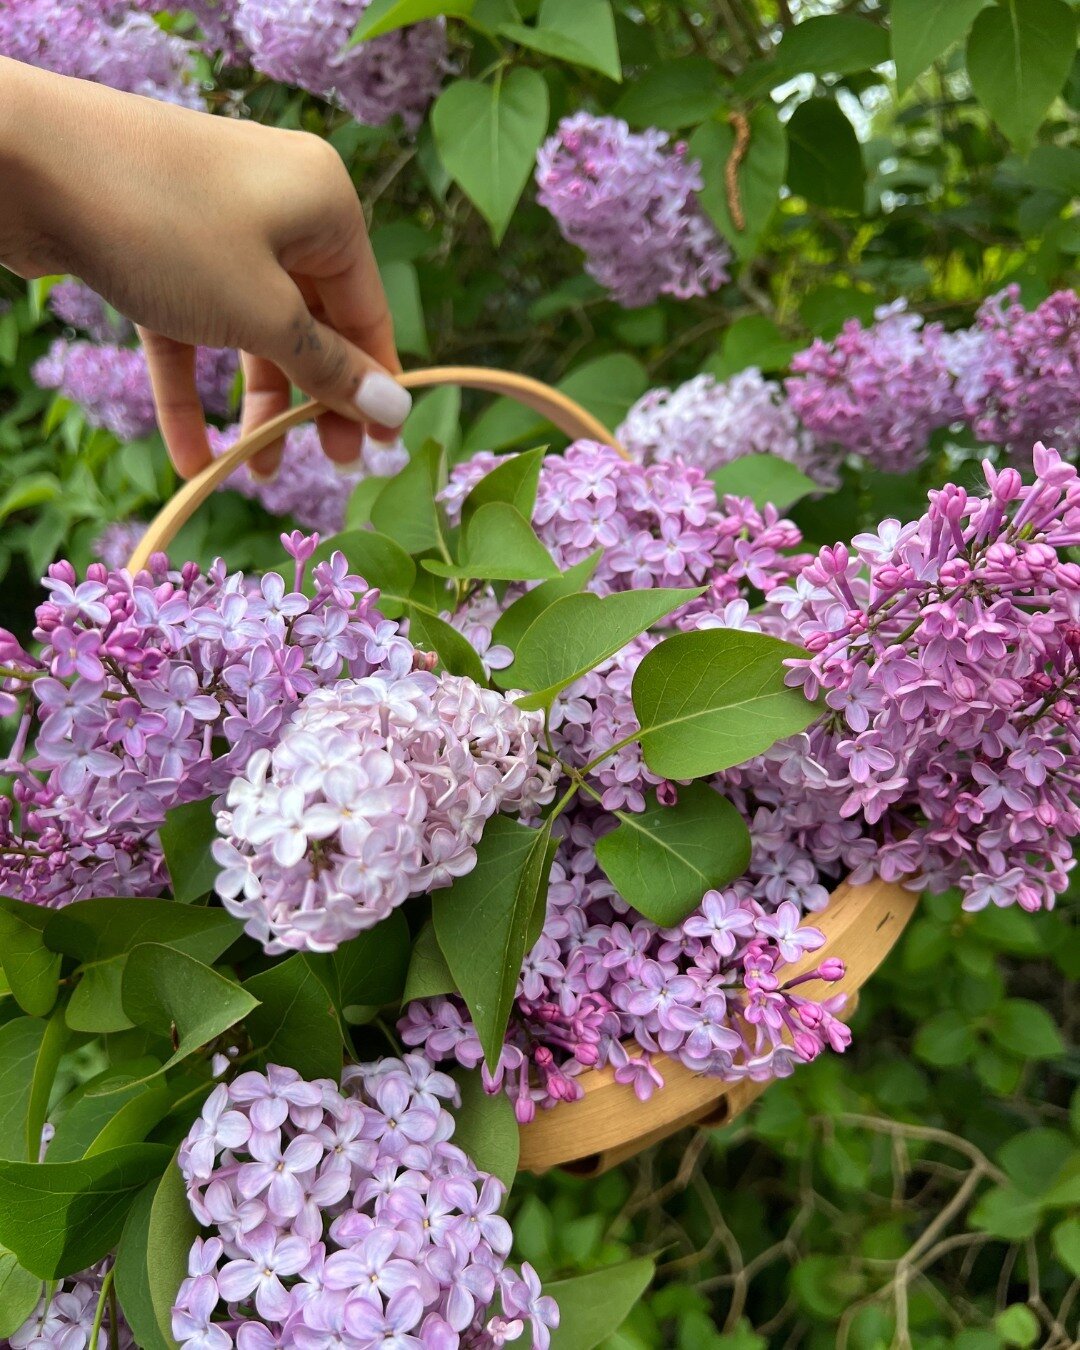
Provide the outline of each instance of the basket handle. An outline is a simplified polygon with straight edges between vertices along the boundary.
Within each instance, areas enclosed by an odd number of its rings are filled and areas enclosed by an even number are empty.
[[[456,386],[506,396],[538,413],[571,439],[591,439],[613,447],[629,459],[610,431],[599,420],[565,394],[525,375],[479,367],[438,367],[412,371],[396,377],[403,388],[412,390]],[[293,407],[244,436],[185,485],[159,511],[129,559],[128,569],[133,574],[145,567],[152,553],[166,550],[179,531],[210,494],[240,466],[291,429],[314,418],[326,409],[314,400]]]

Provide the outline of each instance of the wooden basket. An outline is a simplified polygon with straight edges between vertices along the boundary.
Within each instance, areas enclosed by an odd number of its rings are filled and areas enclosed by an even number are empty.
[[[538,1112],[534,1121],[521,1129],[520,1169],[538,1173],[559,1166],[589,1175],[598,1174],[692,1123],[723,1124],[735,1118],[761,1094],[769,1083],[747,1080],[727,1084],[692,1071],[670,1058],[663,1063],[664,1088],[640,1103],[630,1087],[616,1082],[611,1068],[587,1071],[577,1079],[584,1090],[583,1099]],[[876,881],[858,887],[843,883],[832,895],[828,908],[812,921],[826,936],[825,945],[784,971],[789,978],[813,969],[826,957],[840,957],[847,967],[843,979],[828,987],[828,993],[848,993],[844,1017],[853,1011],[858,991],[894,946],[916,905],[917,894],[900,885]],[[607,428],[565,395],[537,381],[517,374],[469,367],[446,367],[410,372],[398,378],[406,389],[420,389],[454,385],[507,396],[531,408],[569,437],[597,440],[625,453]],[[181,489],[162,509],[149,526],[127,565],[132,572],[142,569],[153,552],[164,551],[200,504],[238,467],[289,430],[324,410],[310,401],[290,409],[241,439]]]

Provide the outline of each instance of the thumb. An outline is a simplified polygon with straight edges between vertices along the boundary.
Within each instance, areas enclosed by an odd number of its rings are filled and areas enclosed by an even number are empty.
[[[313,316],[297,290],[292,315],[275,345],[276,350],[265,353],[298,388],[344,417],[394,431],[402,425],[411,410],[412,397],[385,368],[364,351]]]

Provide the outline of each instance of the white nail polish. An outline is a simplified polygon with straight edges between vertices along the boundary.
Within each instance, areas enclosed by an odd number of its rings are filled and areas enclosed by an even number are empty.
[[[361,472],[363,465],[363,459],[362,454],[358,454],[355,459],[345,462],[341,462],[334,460],[330,461],[335,473],[342,478],[348,478]]]
[[[381,371],[370,371],[364,377],[354,397],[355,405],[364,417],[385,426],[396,427],[402,424],[410,412],[412,401],[410,394],[390,375]]]
[[[280,472],[281,465],[280,461],[269,473],[264,473],[259,471],[253,466],[249,464],[249,472],[252,482],[257,486],[266,486],[272,483],[277,479]]]

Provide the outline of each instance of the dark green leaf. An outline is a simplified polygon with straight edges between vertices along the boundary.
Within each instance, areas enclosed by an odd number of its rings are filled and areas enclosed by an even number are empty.
[[[1065,1053],[1065,1045],[1060,1032],[1048,1012],[1042,1006],[1027,1000],[1014,998],[1005,1000],[994,1012],[992,1019],[992,1032],[998,1043],[1018,1056],[1028,1059],[1043,1059],[1056,1057]]]
[[[785,32],[777,48],[776,59],[782,77],[808,73],[819,75],[856,73],[887,62],[890,55],[888,35],[884,27],[856,15],[836,14],[809,17]]]
[[[433,921],[429,920],[424,924],[414,942],[402,997],[403,1005],[415,999],[434,997],[457,992],[457,987],[438,942]]]
[[[617,81],[622,79],[621,64],[610,0],[542,0],[535,28],[516,23],[502,24],[498,30],[501,36],[552,57],[598,71]]]
[[[536,691],[529,699],[518,700],[523,707],[542,707],[549,703],[559,691],[586,673],[666,615],[701,594],[701,588],[684,590],[656,588],[618,593],[603,597],[588,593],[565,596],[544,609],[520,639],[512,666],[498,672],[498,682],[505,688],[521,688]]]
[[[130,952],[122,983],[122,998],[125,1014],[137,1025],[174,1039],[175,1051],[162,1068],[168,1069],[211,1041],[248,1015],[258,1004],[253,996],[228,978],[184,953],[160,944],[143,944]]]
[[[804,730],[821,712],[801,692],[784,684],[784,660],[805,654],[796,646],[762,634],[723,629],[673,634],[646,655],[636,671],[632,687],[633,704],[642,729],[641,740],[645,762],[655,773],[677,780],[707,776],[755,757],[778,740]]]
[[[119,897],[79,901],[51,913],[44,934],[47,945],[53,950],[87,963],[105,961],[127,954],[137,946],[150,941],[166,945],[202,961],[213,962],[241,935],[243,925],[220,909],[179,905],[173,900]]]
[[[803,347],[806,343],[785,338],[775,323],[764,315],[752,314],[741,317],[731,324],[724,336],[719,355],[707,363],[707,369],[719,379],[726,379],[752,365],[765,372],[786,369],[794,353]]]
[[[25,1158],[33,1162],[38,1156],[49,1103],[58,1066],[68,1038],[68,1032],[62,1008],[57,1008],[46,1023],[43,1037],[32,1068],[25,1126]]]
[[[17,1003],[29,1016],[42,1017],[48,1014],[57,1000],[60,958],[46,947],[42,931],[52,912],[0,896],[0,961],[7,984]]]
[[[967,1018],[955,1010],[945,1009],[931,1016],[919,1027],[913,1046],[915,1054],[925,1062],[943,1067],[957,1065],[965,1062],[970,1058],[976,1047],[976,1041]]]
[[[407,554],[416,554],[439,547],[441,540],[441,525],[434,497],[444,481],[445,455],[442,447],[433,442],[428,442],[415,452],[402,470],[385,484],[371,507],[371,522],[376,530],[396,541]]]
[[[138,1194],[129,1212],[118,1246],[115,1265],[115,1286],[121,1310],[141,1350],[173,1350],[174,1341],[165,1339],[159,1327],[151,1297],[148,1272],[150,1212],[158,1185],[152,1182]]]
[[[532,518],[541,467],[547,447],[538,448],[506,457],[481,479],[466,497],[462,507],[462,523],[467,527],[472,516],[483,506],[499,502],[509,504],[528,522]]]
[[[342,1041],[340,1027],[330,997],[303,954],[297,953],[245,981],[242,987],[260,1003],[247,1016],[246,1025],[261,1066],[270,1063],[294,1068],[305,1079],[328,1078],[338,1081],[342,1065]]]
[[[43,1291],[42,1280],[22,1267],[13,1253],[0,1246],[0,1340],[8,1338],[19,1329],[35,1309]]]
[[[551,1350],[593,1350],[618,1330],[651,1282],[654,1274],[654,1262],[649,1258],[638,1259],[600,1269],[587,1274],[546,1284],[544,1292],[555,1298],[560,1310],[560,1323],[551,1340]]]
[[[417,270],[411,261],[380,262],[380,274],[393,320],[395,341],[399,350],[425,357],[430,355]]]
[[[537,71],[519,67],[487,84],[459,78],[444,89],[431,112],[431,123],[441,160],[453,178],[490,224],[495,243],[500,243],[522,191],[534,167],[536,153],[548,124],[548,94],[546,82]]]
[[[497,1064],[522,963],[538,909],[546,899],[547,876],[544,870],[550,836],[550,823],[542,830],[527,829],[504,815],[490,819],[478,846],[475,870],[455,880],[451,887],[433,894],[433,917],[438,943],[474,1021],[489,1067]]]
[[[710,475],[719,498],[726,494],[751,498],[758,508],[770,503],[782,511],[810,493],[821,490],[818,484],[788,461],[766,454],[753,454],[729,462]]]
[[[387,617],[395,618],[402,614],[416,579],[416,566],[407,552],[394,540],[373,530],[357,529],[335,536],[320,545],[312,556],[311,566],[328,559],[339,549],[348,560],[351,571],[361,576],[370,587],[376,587],[380,590],[379,609]]]
[[[1037,1127],[1014,1134],[998,1150],[997,1159],[1012,1184],[1022,1194],[1033,1198],[1042,1196],[1051,1190],[1060,1179],[1068,1164],[1075,1159],[1075,1147],[1067,1134],[1047,1127]]]
[[[827,98],[811,98],[797,107],[787,125],[789,148],[787,182],[792,191],[814,204],[830,209],[861,212],[864,204],[865,171],[861,148],[851,123],[834,101]]]
[[[485,1091],[480,1070],[459,1070],[453,1073],[461,1092],[461,1107],[454,1111],[455,1127],[453,1143],[464,1151],[480,1170],[491,1173],[500,1179],[509,1190],[512,1186],[517,1172],[520,1141],[519,1129],[510,1100],[502,1090],[490,1095]]]
[[[16,1255],[22,1266],[44,1279],[54,1279],[83,1270],[103,1257],[118,1240],[128,1208],[139,1190],[164,1167],[172,1151],[165,1145],[136,1143],[76,1162],[41,1164],[0,1160],[0,1241]]]
[[[771,104],[764,104],[749,115],[750,141],[736,172],[740,204],[744,219],[743,229],[737,228],[731,214],[725,171],[735,143],[735,130],[726,120],[714,119],[703,123],[689,139],[689,154],[701,161],[703,186],[698,198],[725,238],[730,241],[739,257],[745,259],[753,257],[777,205],[787,166],[788,144],[784,131]]]
[[[199,1228],[187,1200],[182,1176],[174,1156],[165,1168],[151,1205],[147,1237],[147,1281],[152,1306],[162,1337],[171,1348],[171,1312],[180,1286],[187,1273],[188,1254],[195,1239],[199,1234]]]
[[[579,593],[591,578],[602,556],[602,550],[598,550],[587,558],[568,569],[559,576],[544,582],[528,591],[505,610],[496,622],[492,631],[492,641],[514,649],[527,629],[555,601],[566,596]]]
[[[1064,1220],[1056,1225],[1051,1235],[1055,1254],[1062,1265],[1066,1269],[1074,1276],[1080,1277],[1080,1217],[1073,1217]],[[0,1307],[3,1306],[3,1290],[0,1284]],[[0,1335],[4,1327],[0,1326]]]
[[[72,1030],[100,1034],[128,1030],[133,1025],[124,1012],[122,1002],[122,978],[127,956],[120,956],[92,964],[82,970],[65,1010],[66,1023]]]
[[[720,78],[713,64],[703,56],[692,55],[657,64],[645,70],[628,85],[615,106],[614,114],[639,128],[658,127],[672,132],[704,121],[715,112],[722,102]]]
[[[149,1133],[170,1111],[173,1094],[163,1082],[141,1082],[157,1068],[156,1060],[146,1059],[131,1062],[127,1067],[107,1070],[73,1093],[74,1103],[61,1102],[56,1109],[56,1132],[49,1146],[49,1162],[65,1162],[95,1155],[126,1144],[142,1142]]]
[[[413,24],[440,16],[467,17],[473,9],[474,0],[372,0],[354,29],[349,40],[349,46]]]
[[[482,662],[475,650],[464,636],[444,620],[411,605],[408,611],[410,640],[419,648],[436,652],[444,669],[454,675],[466,676],[481,684],[487,684],[487,679]]]
[[[467,523],[460,563],[456,565],[425,559],[422,566],[435,575],[442,577],[513,581],[542,580],[559,576],[559,570],[522,513],[507,502],[493,501],[478,507]]]
[[[397,1002],[401,997],[410,960],[410,940],[408,924],[402,911],[398,908],[378,924],[344,943],[332,954],[309,954],[305,957],[340,1011],[353,1005],[381,1006]]]
[[[966,55],[967,71],[976,96],[1009,139],[1021,150],[1027,149],[1049,106],[1064,86],[1076,53],[1076,16],[1065,0],[1005,0],[982,11],[976,17],[969,36]]]
[[[706,783],[680,787],[676,806],[657,806],[654,797],[644,813],[615,812],[621,824],[597,841],[596,858],[622,897],[643,915],[663,928],[676,926],[698,907],[706,890],[720,888],[744,872],[750,860],[750,833],[735,807]]]
[[[20,1016],[0,1026],[0,1157],[21,1161],[37,1159],[38,1153],[37,1145],[29,1152],[27,1144],[27,1122],[30,1115],[32,1087],[36,1065],[40,1057],[48,1023],[42,1020]]]
[[[955,42],[966,34],[975,16],[990,0],[891,0],[890,23],[892,52],[896,67],[898,92],[903,93],[923,71]]]
[[[212,797],[204,800],[181,805],[166,812],[166,819],[160,830],[160,838],[171,880],[174,900],[186,903],[198,899],[213,889],[218,870],[209,849],[217,836]]]

